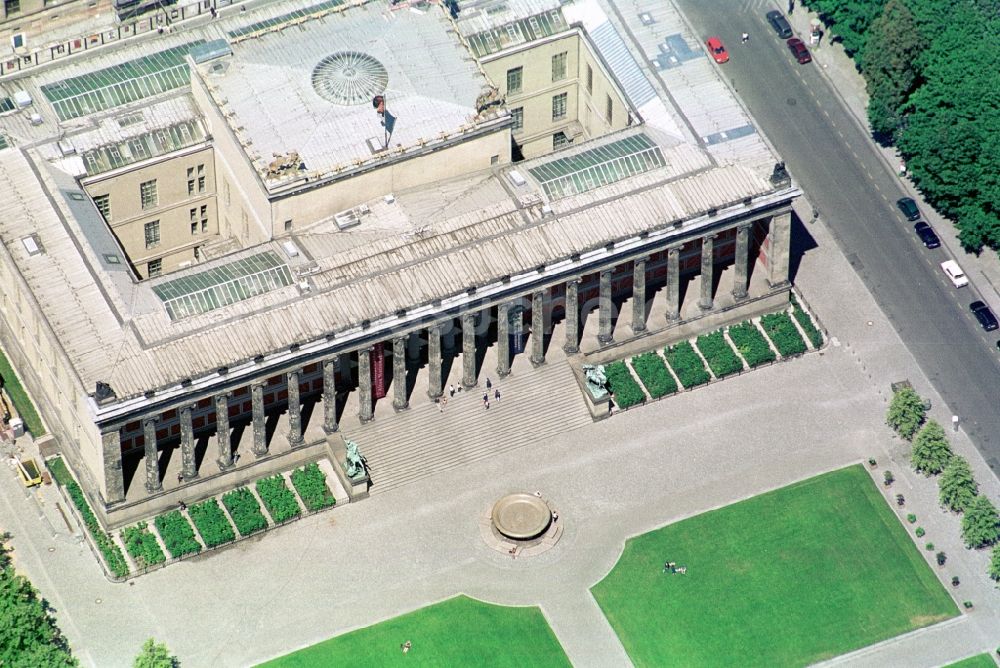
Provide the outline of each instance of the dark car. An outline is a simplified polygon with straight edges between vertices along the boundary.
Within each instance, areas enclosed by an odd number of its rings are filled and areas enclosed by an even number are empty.
[[[811,63],[811,56],[806,46],[800,38],[790,38],[785,42],[793,55],[800,64]]]
[[[932,249],[940,247],[940,241],[933,229],[925,222],[920,221],[914,225],[914,230],[927,249]]]
[[[897,206],[899,209],[909,221],[919,220],[920,214],[917,204],[912,198],[906,197],[897,200]]]
[[[986,331],[992,331],[998,329],[1000,326],[995,316],[987,305],[981,301],[975,301],[970,304],[970,308],[982,327]]]
[[[792,36],[792,30],[786,18],[777,10],[772,10],[766,14],[766,19],[777,33],[780,38],[786,39]]]

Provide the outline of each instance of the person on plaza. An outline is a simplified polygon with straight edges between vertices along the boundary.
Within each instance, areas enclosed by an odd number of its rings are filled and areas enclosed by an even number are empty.
[[[412,645],[411,641],[407,640],[400,646],[402,652],[405,654],[411,649]]]
[[[748,32],[743,32],[741,35],[741,43],[746,44],[748,44],[750,37]]]
[[[794,0],[789,0],[788,5],[788,12],[790,16],[793,13],[795,5]]]
[[[494,389],[494,398],[497,403],[499,403],[501,398],[501,396],[499,388]]]
[[[449,393],[451,397],[455,397],[455,388],[453,384],[449,384]]]
[[[490,378],[488,376],[486,379],[486,389],[488,390],[492,388],[492,382]]]

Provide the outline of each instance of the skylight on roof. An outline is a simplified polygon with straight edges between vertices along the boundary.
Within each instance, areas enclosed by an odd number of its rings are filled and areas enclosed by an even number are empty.
[[[525,18],[516,20],[498,27],[477,33],[468,37],[469,45],[477,58],[498,52],[509,47],[529,42],[553,35],[568,29],[568,24],[559,9],[553,9],[548,11]]]
[[[553,160],[529,169],[532,176],[539,182],[550,199],[556,199],[580,193],[665,166],[665,161],[659,147],[644,134],[638,134],[566,157]]]
[[[292,281],[291,272],[274,252],[267,251],[201,272],[180,277],[154,286],[153,291],[163,302],[171,321],[208,312],[290,285]]]

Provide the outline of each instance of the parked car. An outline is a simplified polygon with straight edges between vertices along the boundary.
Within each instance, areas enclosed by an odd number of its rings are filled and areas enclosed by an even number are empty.
[[[919,219],[920,213],[916,202],[911,198],[905,197],[897,200],[897,206],[904,215],[910,221],[915,221]]]
[[[983,301],[975,301],[970,304],[970,308],[982,327],[986,331],[992,331],[998,329],[1000,326],[996,317],[988,306]]]
[[[706,45],[713,58],[717,63],[722,64],[729,60],[729,55],[719,37],[713,36],[706,41]]]
[[[791,38],[786,41],[787,45],[792,54],[800,64],[811,63],[811,56],[806,46],[802,40],[798,38]]]
[[[777,33],[780,38],[785,39],[793,36],[792,30],[786,18],[777,10],[772,10],[765,15],[768,22]]]
[[[914,230],[927,249],[932,249],[940,247],[940,240],[932,228],[925,222],[921,221],[916,223],[914,226]]]
[[[962,287],[968,285],[968,279],[957,263],[952,260],[947,260],[949,261],[942,262],[940,266],[946,275],[955,287]]]

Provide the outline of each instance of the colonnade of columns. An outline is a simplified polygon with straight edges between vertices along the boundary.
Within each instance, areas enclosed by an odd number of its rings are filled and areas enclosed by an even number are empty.
[[[323,431],[329,434],[338,431],[337,378],[341,364],[347,355],[357,355],[358,418],[364,423],[374,418],[371,347],[334,354],[320,362],[322,367]],[[497,304],[497,374],[503,378],[511,371],[511,341],[521,336],[525,297],[515,297]],[[445,321],[430,324],[426,329],[428,372],[427,395],[433,400],[443,395],[443,353],[454,349],[455,335]],[[420,342],[410,332],[392,337],[392,407],[398,411],[408,409],[407,360],[420,359]],[[767,282],[773,287],[788,283],[789,214],[773,217],[769,232]],[[490,310],[461,313],[462,385],[472,388],[477,383],[477,332]],[[597,343],[607,345],[613,342],[613,305],[612,282],[614,266],[587,268],[599,275]],[[736,226],[732,295],[738,300],[748,297],[751,238],[751,222]],[[216,419],[217,465],[225,472],[235,466],[231,444],[229,411],[232,392],[226,391],[213,396]],[[632,306],[630,328],[635,335],[647,331],[646,305],[647,255],[617,262],[632,262]],[[561,348],[568,353],[579,352],[581,314],[579,292],[582,275],[565,279],[565,340]],[[534,366],[544,364],[545,305],[552,286],[536,288],[530,293],[531,326],[530,361]],[[109,503],[124,500],[119,431],[102,431]],[[669,324],[680,319],[680,254],[684,244],[678,243],[666,247],[665,316]],[[186,482],[198,478],[191,402],[178,406],[180,426],[181,478]],[[300,388],[301,368],[285,371],[288,395],[288,442],[292,449],[304,445]],[[145,489],[152,495],[162,490],[157,447],[157,416],[146,416],[142,421],[145,455]],[[717,233],[701,237],[699,309],[714,309],[715,245]],[[257,458],[268,456],[263,380],[250,383],[252,451]]]

